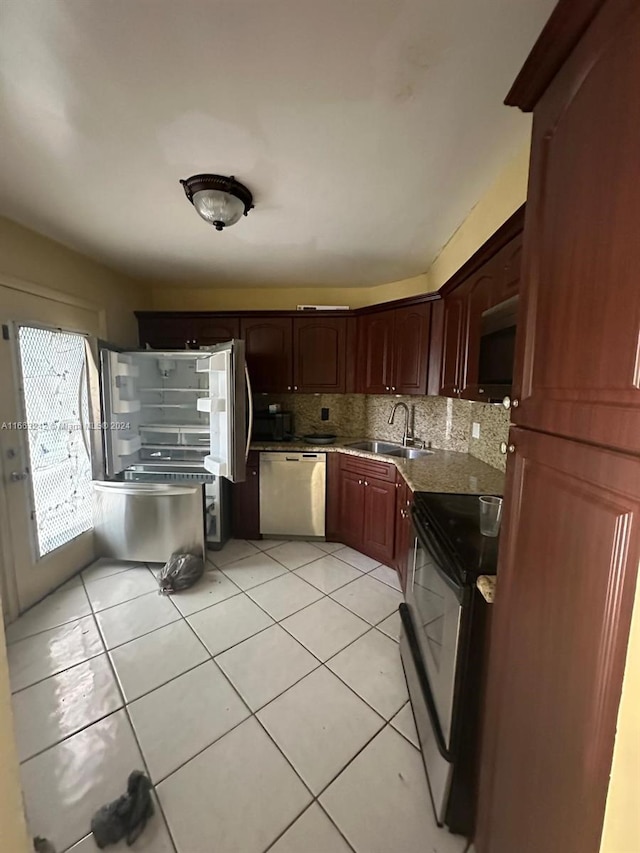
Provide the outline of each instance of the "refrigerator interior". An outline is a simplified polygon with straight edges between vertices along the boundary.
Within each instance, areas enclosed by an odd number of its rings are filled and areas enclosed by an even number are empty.
[[[103,371],[105,414],[107,421],[107,472],[111,477],[131,465],[143,461],[165,460],[201,463],[210,448],[208,413],[198,409],[198,399],[207,399],[209,391],[209,371],[201,368],[210,360],[208,356],[200,352],[118,352],[107,350],[105,354],[109,368]]]
[[[220,541],[222,531],[220,478],[204,469],[204,461],[211,451],[210,401],[210,353],[185,351],[161,353],[156,351],[126,352],[103,350],[103,394],[104,400],[106,472],[108,477],[119,477],[136,482],[187,480],[198,480],[205,483],[205,522],[207,543],[214,545]]]

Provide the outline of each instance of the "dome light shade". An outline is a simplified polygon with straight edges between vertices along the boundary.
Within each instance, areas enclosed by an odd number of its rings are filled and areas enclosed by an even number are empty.
[[[253,198],[251,192],[242,184],[235,180],[234,176],[227,177],[213,174],[200,174],[180,181],[188,198],[202,219],[211,224],[219,231],[234,224],[253,207]]]

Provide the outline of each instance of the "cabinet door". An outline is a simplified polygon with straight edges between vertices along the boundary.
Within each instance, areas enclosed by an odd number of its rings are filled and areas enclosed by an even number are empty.
[[[241,336],[245,341],[247,362],[254,392],[279,392],[292,391],[292,319],[282,317],[280,318],[241,318]]]
[[[467,301],[464,325],[464,330],[461,341],[461,372],[459,388],[461,396],[467,399],[483,399],[478,383],[478,375],[480,356],[480,342],[482,319],[482,315],[493,303],[493,295],[497,285],[497,273],[499,269],[496,258],[491,258],[471,279],[467,287]]]
[[[240,337],[240,321],[239,317],[226,317],[218,318],[212,317],[211,319],[203,318],[197,320],[195,328],[196,346],[211,346],[226,342]]]
[[[196,319],[191,317],[185,317],[167,312],[165,316],[139,314],[138,318],[139,342],[141,347],[146,349],[147,345],[153,349],[184,349],[188,346],[194,346],[193,342],[196,338]]]
[[[395,546],[394,566],[398,574],[403,593],[405,592],[409,568],[409,561],[412,554],[412,528],[410,512],[413,501],[413,493],[399,473],[398,475],[396,499]]]
[[[363,540],[361,550],[369,556],[382,562],[388,566],[392,566],[394,557],[396,493],[395,483],[368,478],[365,481],[364,525]]]
[[[640,77],[640,5],[606,3],[535,108],[523,269],[522,304],[516,375],[512,396],[520,402],[512,417],[518,424],[640,454],[640,298],[639,294],[640,246],[637,231],[640,213],[640,110],[629,107],[636,102]]]
[[[392,385],[391,389],[393,393],[424,395],[427,389],[427,377],[429,354],[431,306],[428,302],[415,306],[394,310],[394,333]]]
[[[246,467],[246,481],[232,485],[232,521],[234,537],[239,538],[256,540],[261,538],[260,529],[259,484],[259,457],[257,453],[251,453]]]
[[[519,294],[522,262],[523,236],[521,232],[502,248],[496,257],[495,286],[492,298],[492,306]]]
[[[464,357],[462,346],[464,327],[466,318],[467,292],[465,285],[461,286],[445,297],[443,301],[442,340],[442,351],[440,381],[440,395],[454,397],[459,395]]]
[[[391,393],[394,325],[394,311],[386,311],[363,316],[358,318],[359,349],[359,392],[369,394],[382,394]]]
[[[345,393],[347,322],[346,318],[325,318],[303,317],[293,319],[293,343],[294,363],[293,382],[295,391],[310,393]]]
[[[512,429],[510,439],[516,451],[509,459],[496,595],[493,617],[489,691],[483,751],[478,853],[564,853],[570,851],[598,853],[608,785],[640,549],[640,459],[528,430]]]
[[[346,471],[341,471],[340,480],[340,509],[341,541],[358,550],[362,550],[363,546],[365,501],[365,495],[364,476]]]

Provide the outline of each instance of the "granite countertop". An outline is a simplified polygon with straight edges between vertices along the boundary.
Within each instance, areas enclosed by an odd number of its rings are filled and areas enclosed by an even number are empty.
[[[429,492],[483,494],[503,495],[505,473],[490,466],[469,454],[450,451],[434,450],[432,454],[419,459],[409,460],[396,458],[355,449],[347,445],[363,440],[352,437],[339,437],[333,445],[313,445],[302,441],[280,442],[252,442],[250,450],[261,451],[321,452],[333,453],[338,452],[393,464],[402,475],[409,486],[415,492]]]
[[[487,603],[492,604],[494,603],[496,583],[496,576],[482,575],[477,577],[476,585],[478,589]]]

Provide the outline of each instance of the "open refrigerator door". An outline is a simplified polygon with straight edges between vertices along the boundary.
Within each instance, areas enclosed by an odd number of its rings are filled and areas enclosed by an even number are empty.
[[[198,361],[197,371],[207,371],[209,378],[208,395],[197,400],[198,410],[209,413],[209,452],[204,458],[203,463],[206,470],[220,477],[224,477],[232,482],[241,482],[245,480],[247,455],[251,431],[251,417],[247,418],[247,412],[251,413],[251,400],[245,362],[245,345],[243,341],[235,339],[212,348],[208,356]]]

